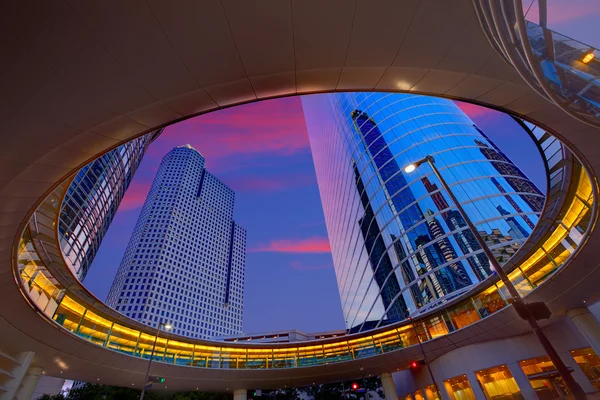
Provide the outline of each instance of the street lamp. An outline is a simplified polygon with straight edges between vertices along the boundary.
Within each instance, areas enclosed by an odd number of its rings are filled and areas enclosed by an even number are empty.
[[[158,324],[153,345],[149,361],[145,376],[141,394],[140,396],[140,400],[143,400],[145,394],[146,386],[148,382],[150,369],[152,364],[153,357],[159,333],[161,328],[163,328],[167,331],[172,329],[173,325],[167,322],[163,323],[162,321]]]
[[[548,355],[563,380],[571,392],[577,400],[584,400],[587,398],[585,393],[569,372],[566,366],[553,346],[542,330],[537,321],[501,266],[465,211],[436,167],[434,158],[430,155],[414,163],[408,165],[403,169],[407,173],[413,172],[424,163],[428,163],[439,181],[449,196],[487,257],[494,271],[496,272],[507,289],[513,301],[513,305],[520,317],[527,321],[538,340]]]

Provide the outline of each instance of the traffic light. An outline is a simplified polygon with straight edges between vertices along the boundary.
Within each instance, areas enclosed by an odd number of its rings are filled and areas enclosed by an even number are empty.
[[[353,391],[357,391],[359,387],[358,383],[354,382],[355,383],[352,383],[351,387]]]
[[[150,376],[149,379],[150,382],[157,383],[164,383],[166,382],[166,378],[157,376]]]
[[[414,369],[417,368],[419,368],[425,365],[425,361],[423,360],[415,360],[410,363],[410,367]]]

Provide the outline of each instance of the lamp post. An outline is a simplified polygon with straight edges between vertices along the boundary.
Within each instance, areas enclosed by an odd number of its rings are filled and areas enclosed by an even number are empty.
[[[482,237],[446,182],[435,165],[434,159],[430,154],[424,158],[414,163],[408,165],[403,169],[407,173],[411,173],[424,163],[428,163],[439,181],[449,196],[487,257],[494,271],[496,272],[507,289],[513,301],[513,305],[523,319],[527,321],[535,335],[556,368],[559,374],[571,392],[577,400],[585,400],[587,397],[580,385],[575,381],[557,352],[545,334],[518,292]]]
[[[144,399],[145,392],[146,390],[146,386],[148,382],[149,374],[152,363],[154,353],[159,333],[161,328],[163,328],[167,331],[173,328],[170,323],[163,323],[162,321],[158,324],[153,345],[150,357],[145,376],[141,394],[140,396],[140,400]]]

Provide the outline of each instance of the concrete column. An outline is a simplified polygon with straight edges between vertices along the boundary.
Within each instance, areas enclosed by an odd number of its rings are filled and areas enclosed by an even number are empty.
[[[380,378],[385,397],[386,400],[390,399],[393,400],[398,400],[397,393],[394,381],[391,373],[381,373]]]
[[[474,372],[470,372],[466,374],[470,385],[476,399],[486,399],[483,389]]]
[[[430,388],[424,388],[423,390],[426,400],[434,400],[436,399],[434,386]]]
[[[0,398],[0,400],[12,400],[16,395],[17,391],[18,391],[34,357],[35,353],[33,352],[25,352],[19,353],[16,357],[16,359],[19,364],[14,368],[10,371],[13,378],[8,381],[4,386],[6,390]]]
[[[570,310],[566,313],[579,331],[587,340],[591,348],[600,356],[600,323],[588,309],[584,307]]]
[[[30,400],[33,394],[41,376],[42,372],[42,368],[38,367],[33,367],[28,370],[26,377],[22,380],[22,386],[18,392],[16,396],[17,400]]]
[[[233,400],[247,400],[247,389],[238,389],[234,391],[234,393]]]
[[[440,395],[442,400],[452,400],[453,398],[453,394],[452,389],[450,384],[446,382],[438,382],[439,389],[440,391]]]
[[[509,369],[515,380],[525,400],[537,400],[538,398],[527,377],[517,362],[508,364]]]

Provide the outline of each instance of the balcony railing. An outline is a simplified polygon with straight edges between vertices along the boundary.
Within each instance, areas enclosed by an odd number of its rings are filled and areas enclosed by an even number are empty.
[[[584,122],[593,126],[600,127],[600,50],[547,28],[544,1],[540,1],[538,24],[525,19],[521,0],[504,1],[500,0],[473,0],[481,25],[491,44],[507,61],[511,63],[526,82],[541,95],[552,101],[567,113]]]

